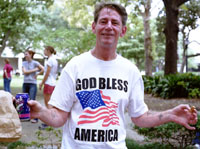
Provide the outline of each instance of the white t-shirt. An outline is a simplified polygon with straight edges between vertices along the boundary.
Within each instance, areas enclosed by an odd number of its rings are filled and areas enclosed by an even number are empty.
[[[45,84],[47,84],[51,86],[55,86],[56,84],[57,73],[58,67],[58,63],[55,57],[52,55],[52,57],[51,55],[45,63],[44,71],[44,75],[45,74],[47,70],[47,66],[51,67],[51,70],[47,79],[45,82]]]
[[[126,138],[125,119],[124,114],[127,109],[129,114],[132,117],[137,117],[143,114],[148,110],[147,106],[144,102],[144,92],[143,81],[139,71],[130,61],[118,55],[116,59],[111,61],[103,61],[93,57],[90,51],[73,58],[65,67],[62,72],[59,80],[51,97],[50,104],[66,112],[71,112],[69,117],[63,128],[62,149],[76,149],[74,148],[83,149],[126,149],[125,138]]]

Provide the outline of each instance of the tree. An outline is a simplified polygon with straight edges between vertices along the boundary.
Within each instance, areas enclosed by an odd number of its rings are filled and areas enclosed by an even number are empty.
[[[129,15],[129,19],[127,23],[128,30],[125,37],[124,38],[120,38],[117,49],[120,54],[129,59],[132,60],[134,59],[135,63],[142,69],[144,68],[144,40],[143,27],[141,23],[142,21],[140,18],[139,19],[133,10]],[[84,45],[80,44],[82,47],[79,46],[78,50],[79,49],[84,49],[86,48],[82,46],[84,46],[88,47],[88,45],[91,47],[93,43],[93,47],[94,45],[95,41],[95,37],[94,34],[92,37],[91,28],[91,24],[93,20],[93,15],[94,7],[95,3],[99,1],[100,0],[93,1],[89,0],[79,1],[69,0],[65,0],[65,11],[63,11],[63,18],[68,21],[70,26],[75,28],[79,28],[81,32],[83,31],[88,32],[83,34],[86,35],[86,39],[91,39],[86,42],[90,44]],[[130,6],[134,2],[127,0],[121,0],[120,3],[126,7]],[[80,42],[83,43],[85,36],[81,36],[83,37],[79,37],[76,41],[77,44],[80,40]]]
[[[178,23],[179,5],[180,6],[189,0],[163,0],[166,11],[166,24],[164,32],[166,37],[166,43],[165,60],[165,75],[169,74],[173,74],[177,73],[177,59],[178,61],[177,48],[178,34],[179,30]]]
[[[183,73],[184,68],[186,64],[187,56],[188,45],[192,42],[195,42],[193,41],[190,42],[189,39],[190,32],[198,27],[198,25],[196,23],[197,21],[200,17],[200,5],[198,1],[199,0],[190,0],[189,2],[185,4],[180,7],[179,19],[180,25],[180,29],[182,36],[182,45],[183,49],[182,56],[182,60],[180,72]]]
[[[151,35],[150,20],[151,12],[150,14],[151,4],[151,0],[147,0],[147,1],[142,3],[142,4],[144,7],[144,12],[141,12],[143,18],[144,30],[144,39],[145,55],[145,72],[147,76],[152,76],[152,65],[153,61],[152,52],[152,44]]]
[[[25,37],[23,37],[23,36],[27,27],[31,25],[32,21],[38,17],[38,15],[31,12],[34,8],[38,6],[45,7],[51,5],[53,2],[53,0],[37,0],[33,1],[25,0],[17,0],[19,1],[13,0],[2,0],[4,1],[0,1],[0,34],[0,56],[2,52],[7,46],[13,50],[16,50],[16,43],[18,43],[18,40]],[[26,44],[24,41],[21,45]]]

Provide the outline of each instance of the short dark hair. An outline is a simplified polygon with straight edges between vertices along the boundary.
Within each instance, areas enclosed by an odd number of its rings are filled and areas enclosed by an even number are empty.
[[[94,18],[94,22],[97,23],[99,16],[100,11],[104,8],[110,8],[118,12],[121,17],[122,23],[124,25],[126,25],[127,17],[128,16],[126,11],[125,7],[124,7],[121,5],[116,3],[110,2],[100,2],[102,3],[98,3],[95,5]]]

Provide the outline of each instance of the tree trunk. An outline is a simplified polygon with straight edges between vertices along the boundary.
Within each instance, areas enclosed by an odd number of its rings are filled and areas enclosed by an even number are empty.
[[[183,47],[182,62],[181,64],[180,73],[183,73],[184,72],[184,68],[186,64],[186,59],[188,46],[188,42],[189,34],[188,35],[186,38],[186,34],[184,32],[184,27],[182,31],[181,31],[183,35],[183,41],[182,39],[183,45],[182,43]]]
[[[178,17],[179,9],[178,11],[179,6],[189,0],[163,0],[165,6],[166,12],[166,24],[164,32],[166,37],[166,43],[165,60],[165,75],[169,74],[173,74],[177,73],[177,62],[178,58],[177,51],[177,45],[179,28],[178,25]]]
[[[152,44],[151,37],[150,22],[149,23],[150,17],[151,1],[152,0],[147,0],[147,1],[144,6],[145,7],[145,11],[146,12],[142,13],[143,18],[144,30],[144,39],[145,55],[145,74],[148,76],[152,76],[152,65],[153,61],[152,54]]]

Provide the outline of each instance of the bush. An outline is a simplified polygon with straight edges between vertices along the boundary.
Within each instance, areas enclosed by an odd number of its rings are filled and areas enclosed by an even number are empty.
[[[171,146],[158,143],[153,143],[145,144],[141,145],[135,142],[134,140],[126,139],[126,145],[128,149],[171,149]]]
[[[195,136],[197,140],[200,140],[200,136],[196,137],[197,132],[199,132],[200,130],[200,121],[198,121],[196,125],[196,131],[191,131],[180,125],[175,123],[168,123],[157,127],[151,128],[141,128],[137,126],[134,126],[134,128],[138,133],[143,135],[147,137],[147,138],[151,140],[156,139],[160,139],[162,144],[164,144],[172,147],[173,148],[183,148],[190,147],[194,144],[193,140],[194,142]],[[198,116],[198,120],[200,117],[200,116]]]
[[[181,98],[179,97],[188,98],[200,98],[200,76],[195,75],[190,73],[186,73],[184,74],[174,74],[163,76],[164,75],[159,75],[151,77],[147,76],[143,76],[145,91],[145,93],[147,93],[164,98]]]

